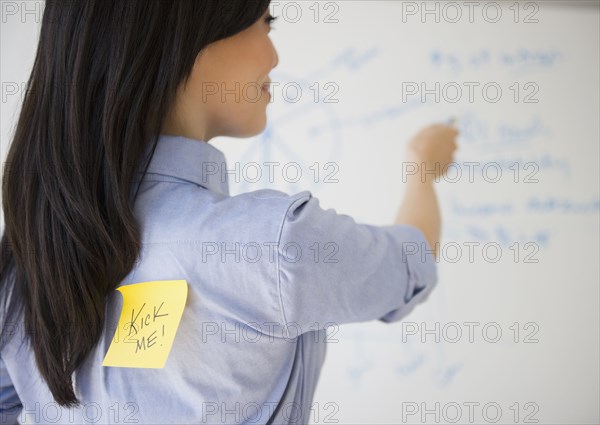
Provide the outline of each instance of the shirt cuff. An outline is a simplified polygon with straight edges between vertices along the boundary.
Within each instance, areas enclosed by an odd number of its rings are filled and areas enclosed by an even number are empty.
[[[399,240],[402,240],[402,256],[399,260],[407,263],[408,281],[403,306],[384,315],[379,320],[386,323],[398,321],[410,314],[415,307],[426,300],[438,281],[437,268],[437,263],[430,246],[421,230],[414,226],[402,224],[395,224],[397,225],[386,226],[399,233]]]

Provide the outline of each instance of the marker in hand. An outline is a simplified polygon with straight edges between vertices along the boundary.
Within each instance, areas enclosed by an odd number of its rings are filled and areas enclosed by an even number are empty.
[[[458,122],[458,117],[454,116],[453,116],[448,120],[447,125],[451,126],[455,126]]]

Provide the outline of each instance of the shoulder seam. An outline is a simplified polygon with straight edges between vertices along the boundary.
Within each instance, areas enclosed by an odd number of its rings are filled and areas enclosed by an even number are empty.
[[[276,271],[277,287],[277,292],[279,299],[280,308],[283,321],[282,326],[287,337],[289,338],[289,335],[287,327],[287,319],[285,313],[281,291],[280,254],[279,246],[281,242],[281,239],[286,216],[291,207],[300,199],[306,197],[306,199],[310,199],[312,196],[311,191],[304,191],[300,192],[293,196],[295,199],[288,205],[283,214],[279,225],[279,229],[277,237]]]

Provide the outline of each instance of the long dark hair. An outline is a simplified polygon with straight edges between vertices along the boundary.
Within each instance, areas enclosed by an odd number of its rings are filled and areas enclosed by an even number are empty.
[[[39,369],[57,403],[69,407],[79,405],[70,377],[98,342],[104,327],[105,298],[130,272],[141,250],[141,235],[133,213],[132,191],[141,158],[148,146],[153,153],[165,117],[180,85],[188,79],[197,56],[207,44],[236,34],[255,23],[267,10],[270,0],[89,0],[46,0],[38,48],[18,121],[3,172],[2,192],[5,227],[1,242],[0,279],[1,305],[0,349],[7,340],[8,324],[24,311],[23,323]],[[145,172],[152,155],[142,167]]]

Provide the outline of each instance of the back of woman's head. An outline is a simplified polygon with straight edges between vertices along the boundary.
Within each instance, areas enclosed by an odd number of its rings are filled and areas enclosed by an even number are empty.
[[[19,117],[3,171],[2,189],[5,226],[0,263],[0,350],[17,326],[23,325],[41,374],[59,405],[72,406],[78,403],[70,377],[98,342],[103,330],[106,297],[131,270],[141,250],[140,232],[134,217],[131,196],[140,159],[148,146],[155,146],[163,121],[180,85],[189,77],[197,56],[208,44],[236,34],[254,24],[268,8],[269,0],[101,0],[46,0],[38,48]],[[150,157],[141,166],[146,170]]]

